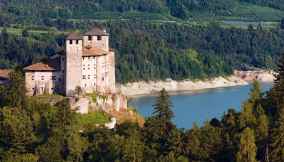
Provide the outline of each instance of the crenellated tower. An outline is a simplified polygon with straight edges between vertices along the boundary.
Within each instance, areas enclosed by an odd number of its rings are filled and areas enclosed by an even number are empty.
[[[82,67],[83,44],[83,41],[80,35],[76,33],[72,33],[67,37],[66,42],[66,58],[65,56],[66,61],[65,76],[66,74],[65,85],[66,95],[69,96],[73,95],[75,91],[76,87],[81,87]]]

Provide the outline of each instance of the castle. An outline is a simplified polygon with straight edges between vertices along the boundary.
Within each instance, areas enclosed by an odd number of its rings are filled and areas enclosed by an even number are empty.
[[[67,36],[65,51],[50,58],[48,61],[34,64],[24,68],[25,74],[25,79],[27,94],[31,96],[34,95],[59,93],[64,94],[67,96],[72,96],[79,91],[82,91],[86,93],[91,93],[95,91],[101,93],[115,93],[115,53],[109,46],[109,35],[104,28],[96,27],[83,34],[77,33],[72,33]]]

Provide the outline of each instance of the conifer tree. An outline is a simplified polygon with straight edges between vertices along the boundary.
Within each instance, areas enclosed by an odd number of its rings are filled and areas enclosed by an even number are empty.
[[[154,109],[153,116],[147,119],[146,121],[143,129],[144,139],[146,143],[150,144],[151,148],[149,149],[154,150],[158,151],[154,153],[151,150],[151,156],[156,156],[157,154],[156,153],[162,154],[165,155],[174,149],[178,149],[173,151],[176,153],[179,152],[179,144],[180,140],[179,135],[175,132],[177,128],[175,126],[171,121],[172,117],[173,117],[173,113],[171,109],[171,103],[170,98],[168,94],[164,88],[160,93],[160,96],[158,97],[154,106]],[[176,141],[173,144],[172,141]]]
[[[171,109],[172,106],[169,95],[168,94],[164,88],[160,93],[160,96],[158,97],[154,106],[154,112],[153,114],[155,118],[159,120],[163,123],[170,123],[172,118],[174,117],[173,113]]]
[[[236,161],[239,162],[257,162],[256,158],[256,154],[257,148],[255,143],[254,132],[249,128],[245,128],[241,135],[240,139],[239,150],[236,155]]]
[[[256,80],[255,80],[252,85],[252,87],[250,91],[250,95],[249,100],[251,102],[255,102],[261,98],[261,88],[260,83]]]
[[[242,108],[242,110],[240,116],[240,121],[239,119],[240,124],[240,128],[250,127],[254,127],[256,123],[256,117],[254,115],[253,110],[254,106],[253,108],[253,103],[249,102],[245,102]]]
[[[277,72],[275,76],[276,78],[274,82],[273,88],[271,90],[268,95],[272,102],[270,106],[275,105],[274,108],[280,108],[284,101],[284,55],[283,53],[278,63],[278,67]],[[277,113],[277,110],[276,111]]]
[[[271,140],[270,144],[270,148],[269,152],[270,154],[269,159],[274,162],[283,162],[284,160],[284,123],[284,107],[283,105],[278,113],[278,118],[276,122],[275,121],[275,126],[272,130],[271,136],[270,139]]]
[[[256,133],[256,139],[261,141],[262,140],[263,140],[268,137],[269,125],[269,121],[268,117],[265,113],[261,105],[257,105],[256,112],[256,116],[257,120],[255,129]]]

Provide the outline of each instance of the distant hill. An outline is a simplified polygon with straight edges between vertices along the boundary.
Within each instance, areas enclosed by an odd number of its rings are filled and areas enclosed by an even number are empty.
[[[79,0],[81,1],[75,0],[0,0],[0,7],[2,6],[0,13],[0,21],[4,19],[13,22],[20,22],[20,21],[28,23],[42,21],[45,19],[56,19],[60,18],[65,19],[112,19],[139,18],[171,20],[178,19],[188,20],[193,19],[209,18],[259,20],[279,20],[284,14],[284,0]]]

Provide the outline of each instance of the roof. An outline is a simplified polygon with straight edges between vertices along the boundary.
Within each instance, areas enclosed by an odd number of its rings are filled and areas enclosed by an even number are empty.
[[[7,69],[0,69],[0,79],[9,79],[9,73],[13,70]]]
[[[73,32],[69,34],[66,39],[69,40],[82,40],[82,36],[79,34],[81,33]]]
[[[29,66],[24,68],[25,71],[56,71],[56,69],[50,65],[49,64],[41,63],[35,63],[37,64],[33,64]]]
[[[84,34],[85,35],[90,36],[88,35],[95,36],[105,36],[110,35],[105,31],[107,30],[102,28],[96,27],[93,28]]]
[[[106,55],[108,52],[104,50],[97,48],[94,47],[90,48],[84,48],[83,51],[83,57],[86,56],[84,57],[93,56],[99,56]]]

